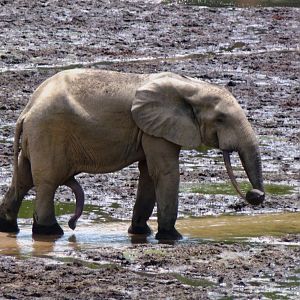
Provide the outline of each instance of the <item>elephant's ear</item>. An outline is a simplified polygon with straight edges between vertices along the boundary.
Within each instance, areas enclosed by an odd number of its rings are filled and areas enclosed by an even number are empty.
[[[195,86],[188,83],[183,79],[168,77],[155,79],[147,83],[136,91],[135,98],[131,109],[133,118],[139,128],[147,134],[162,138],[179,145],[187,147],[196,147],[201,144],[200,133],[200,129],[189,100],[196,92]]]

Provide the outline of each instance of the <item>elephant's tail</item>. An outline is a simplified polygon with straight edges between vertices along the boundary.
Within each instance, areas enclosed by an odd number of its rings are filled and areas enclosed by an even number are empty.
[[[76,227],[76,223],[83,211],[84,203],[85,199],[84,198],[84,192],[81,186],[77,180],[73,177],[72,177],[63,184],[71,188],[74,194],[75,194],[76,202],[76,206],[75,213],[70,219],[68,223],[69,226],[73,231]]]
[[[23,123],[25,118],[24,115],[21,115],[17,121],[15,131],[13,148],[14,154],[14,176],[15,196],[17,200],[18,198],[18,190],[19,185],[18,174],[18,161],[20,142],[20,138],[23,131]]]

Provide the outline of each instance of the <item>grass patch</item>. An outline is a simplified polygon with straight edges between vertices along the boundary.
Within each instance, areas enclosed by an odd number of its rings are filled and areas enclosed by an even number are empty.
[[[73,202],[60,202],[56,201],[55,204],[55,215],[58,216],[73,214],[75,211],[75,203]],[[28,219],[33,217],[33,210],[34,209],[32,200],[24,200],[22,203],[18,216],[20,218]],[[85,205],[84,206],[84,212],[87,213],[91,213],[91,212],[102,217],[106,215],[101,209],[100,207],[96,205],[87,204]]]
[[[264,292],[263,294],[266,298],[274,300],[281,299],[279,300],[289,299],[289,297],[285,296],[282,295],[277,293],[278,292]]]
[[[206,279],[194,279],[183,276],[175,273],[171,275],[175,276],[173,277],[183,284],[195,287],[209,287],[214,286],[214,283]]]
[[[205,194],[218,195],[216,194],[229,195],[236,195],[236,192],[234,188],[231,184],[227,183],[215,183],[211,184],[206,184],[187,186],[183,186],[181,189],[182,192],[198,193]],[[274,195],[285,195],[292,194],[294,191],[294,187],[286,185],[272,184],[265,184],[265,190],[267,194]],[[241,189],[245,194],[248,190],[252,189],[251,185],[247,182],[243,182],[239,183]]]

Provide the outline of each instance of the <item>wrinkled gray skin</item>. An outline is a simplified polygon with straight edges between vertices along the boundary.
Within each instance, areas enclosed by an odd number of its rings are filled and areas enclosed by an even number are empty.
[[[103,173],[116,171],[137,161],[140,173],[136,202],[134,208],[132,222],[128,232],[135,234],[147,234],[151,232],[147,224],[156,202],[158,207],[158,228],[157,239],[177,239],[182,236],[175,229],[178,205],[179,171],[179,154],[181,147],[196,147],[202,144],[223,150],[226,165],[230,178],[240,194],[240,192],[233,176],[228,153],[238,151],[248,177],[254,189],[247,194],[246,199],[252,204],[260,204],[264,199],[264,193],[260,157],[257,139],[243,111],[233,96],[225,89],[205,82],[171,73],[164,73],[145,75],[119,73],[106,71],[77,69],[60,72],[40,85],[17,121],[14,146],[15,156],[14,174],[12,184],[0,205],[0,231],[18,231],[17,216],[24,195],[35,185],[37,195],[34,205],[34,215],[33,234],[64,234],[57,222],[54,210],[54,194],[59,185],[68,185],[73,191],[76,198],[76,211],[68,225],[74,229],[83,207],[84,193],[74,176],[82,172],[93,173]]]

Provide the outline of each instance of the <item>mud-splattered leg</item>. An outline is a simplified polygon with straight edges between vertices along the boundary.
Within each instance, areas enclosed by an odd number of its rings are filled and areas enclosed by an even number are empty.
[[[132,223],[128,231],[129,233],[134,234],[151,234],[151,230],[147,223],[153,211],[155,204],[155,189],[154,184],[149,174],[147,165],[146,161],[140,161],[138,166],[139,166],[140,175],[139,180],[138,186],[137,197],[133,212]]]

